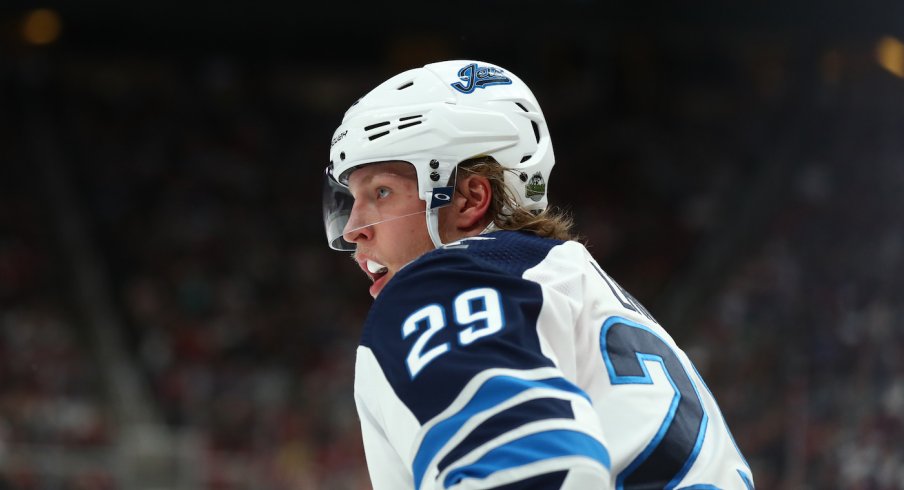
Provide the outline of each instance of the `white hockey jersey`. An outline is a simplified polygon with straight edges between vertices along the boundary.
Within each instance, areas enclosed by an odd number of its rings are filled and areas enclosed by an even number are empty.
[[[645,309],[602,270],[581,243],[540,238],[527,233],[497,232],[453,243],[424,255],[404,268],[387,284],[368,314],[357,355],[355,393],[368,466],[375,490],[494,489],[516,490],[535,489],[601,490],[612,488],[753,489],[752,472],[737,447],[713,397],[687,356]]]

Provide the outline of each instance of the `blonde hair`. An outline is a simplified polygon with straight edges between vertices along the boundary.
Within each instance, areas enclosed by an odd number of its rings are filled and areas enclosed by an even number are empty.
[[[487,214],[492,217],[493,223],[499,230],[522,231],[531,232],[538,236],[563,240],[573,240],[577,238],[572,234],[573,221],[570,216],[559,210],[550,208],[536,214],[519,206],[518,201],[513,192],[505,183],[504,172],[517,172],[516,170],[504,167],[493,158],[485,156],[467,160],[459,164],[458,168],[469,173],[480,175],[488,179],[491,187],[492,197]]]

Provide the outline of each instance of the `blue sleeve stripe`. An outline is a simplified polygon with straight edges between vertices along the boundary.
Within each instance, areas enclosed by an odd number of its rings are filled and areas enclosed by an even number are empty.
[[[526,421],[534,421],[554,419],[574,420],[574,412],[570,400],[545,397],[543,398],[535,398],[506,409],[495,414],[482,422],[472,430],[452,449],[447,452],[437,464],[437,470],[441,472],[472,451],[500,435],[517,429],[523,426]]]
[[[584,433],[568,430],[552,430],[529,435],[512,441],[488,452],[476,462],[450,471],[444,480],[444,488],[448,488],[467,478],[483,479],[497,472],[530,464],[539,461],[560,457],[582,456],[596,461],[606,468],[610,468],[610,460],[608,452],[599,441]]]
[[[754,486],[751,480],[745,473],[740,470],[737,470],[737,471],[741,478],[744,483],[747,490],[753,490]]]
[[[580,395],[589,401],[588,395],[575,385],[560,377],[537,380],[530,380],[509,376],[496,376],[485,381],[463,408],[446,419],[433,426],[424,437],[412,464],[415,487],[419,488],[425,473],[430,463],[437,454],[460,429],[466,423],[475,415],[495,407],[529,389],[536,388],[552,389]]]

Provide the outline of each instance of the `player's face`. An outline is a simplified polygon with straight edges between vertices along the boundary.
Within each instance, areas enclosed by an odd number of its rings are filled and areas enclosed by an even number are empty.
[[[355,200],[344,234],[346,240],[356,244],[354,259],[373,282],[369,291],[375,299],[389,280],[405,265],[434,248],[427,231],[424,214],[425,204],[418,196],[416,173],[412,165],[401,162],[388,162],[364,166],[352,172],[349,178],[348,187]]]

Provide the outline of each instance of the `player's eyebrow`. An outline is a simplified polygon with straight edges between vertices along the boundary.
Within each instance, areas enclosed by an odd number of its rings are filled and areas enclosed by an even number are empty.
[[[366,175],[358,182],[353,183],[355,187],[371,185],[374,180],[383,178],[394,179],[402,179],[404,180],[417,178],[413,175],[405,175],[402,173],[388,169]],[[350,181],[348,186],[352,187],[352,182]]]

